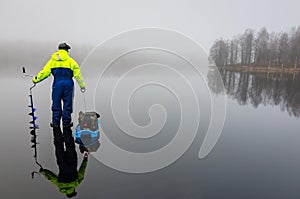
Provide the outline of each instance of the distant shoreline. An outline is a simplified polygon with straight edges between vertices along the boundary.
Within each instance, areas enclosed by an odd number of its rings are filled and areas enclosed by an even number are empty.
[[[223,69],[232,71],[243,72],[250,72],[267,73],[300,73],[300,68],[296,68],[278,67],[271,67],[253,66],[218,66],[218,69]]]

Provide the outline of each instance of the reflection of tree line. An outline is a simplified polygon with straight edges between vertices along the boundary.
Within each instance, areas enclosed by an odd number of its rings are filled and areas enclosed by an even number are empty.
[[[233,71],[220,69],[219,71],[221,75],[227,95],[232,97],[237,100],[239,104],[244,105],[251,103],[254,107],[258,107],[260,104],[267,105],[271,105],[280,106],[282,111],[287,111],[291,115],[296,117],[300,116],[300,74],[291,74],[263,73],[235,72]],[[220,81],[219,74],[217,70],[213,70],[208,74],[209,86],[213,92],[218,93],[222,92],[222,82]]]

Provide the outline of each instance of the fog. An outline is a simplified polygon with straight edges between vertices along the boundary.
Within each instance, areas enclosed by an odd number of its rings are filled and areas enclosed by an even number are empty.
[[[25,66],[29,74],[35,75],[44,65],[56,49],[59,42],[65,41],[72,46],[70,54],[82,67],[82,71],[87,87],[87,102],[76,84],[75,89],[73,121],[77,123],[78,112],[84,109],[86,101],[89,109],[99,111],[101,115],[101,147],[99,151],[111,158],[115,153],[111,151],[104,153],[105,145],[103,137],[105,135],[124,150],[140,153],[151,152],[171,142],[182,125],[181,121],[199,121],[192,113],[197,107],[185,92],[198,96],[201,113],[198,132],[194,131],[193,125],[186,125],[185,135],[190,132],[197,134],[190,146],[178,160],[163,169],[153,172],[136,175],[121,172],[115,168],[107,166],[92,154],[89,159],[88,168],[83,182],[78,188],[78,198],[239,198],[299,198],[300,168],[299,102],[299,76],[278,75],[221,73],[229,96],[226,108],[226,119],[222,133],[215,147],[207,157],[200,160],[198,156],[212,115],[208,102],[216,96],[222,96],[223,84],[217,81],[220,76],[212,71],[207,75],[209,86],[214,88],[210,99],[201,79],[194,76],[187,67],[191,67],[183,58],[172,53],[161,52],[157,49],[145,49],[141,51],[126,51],[134,41],[126,40],[99,48],[90,58],[95,58],[97,62],[92,59],[84,60],[91,50],[97,45],[116,35],[129,30],[146,27],[157,27],[177,31],[192,39],[205,48],[207,52],[215,40],[221,37],[227,39],[250,28],[257,31],[264,26],[271,32],[289,31],[291,27],[300,25],[299,0],[274,1],[270,0],[231,0],[225,1],[209,0],[164,0],[137,0],[85,1],[81,0],[49,1],[29,0],[25,1],[9,0],[0,0],[0,57],[1,109],[3,113],[0,119],[2,131],[0,142],[1,154],[1,178],[5,179],[0,184],[1,198],[65,198],[54,185],[41,176],[31,179],[30,172],[40,169],[33,158],[29,125],[28,89],[32,84],[31,79],[23,75],[21,68]],[[37,134],[39,160],[45,168],[55,172],[59,169],[55,159],[52,131],[49,125],[51,118],[51,77],[35,87],[33,93],[38,126]],[[136,123],[142,126],[149,124],[151,120],[150,106],[162,104],[169,115],[161,134],[151,137],[151,142],[141,142],[129,134],[125,134],[109,111],[122,110],[127,105],[119,102],[128,102],[128,112]],[[167,41],[154,39],[154,43],[171,43],[186,55],[193,58],[202,55],[199,51],[189,48],[194,45],[182,45],[172,38]],[[140,86],[125,100],[111,91],[121,91],[128,94],[129,86],[143,78],[154,85]],[[150,75],[171,85],[169,90],[145,78]],[[137,70],[136,77],[121,78],[120,84],[117,77],[133,68]],[[100,82],[98,77],[108,62],[112,70],[106,70]],[[168,71],[166,66],[176,66],[186,77],[173,70]],[[184,107],[171,90],[179,91]],[[117,114],[119,121],[127,121],[127,117]],[[121,56],[123,52],[132,52],[117,59],[114,53]],[[97,67],[101,70],[87,70],[87,66]],[[161,121],[160,117],[153,115],[154,121]],[[145,66],[143,71],[136,69],[142,69],[134,66]],[[124,155],[120,160],[127,163]],[[78,151],[79,160],[83,157]],[[151,62],[153,66],[145,68]],[[118,107],[112,110],[112,104]],[[148,160],[142,163],[148,166]],[[218,110],[218,103],[213,110]],[[163,110],[156,110],[159,115]],[[161,45],[149,45],[156,47]]]
[[[75,0],[57,1],[59,0],[47,1],[29,0],[25,1],[9,0],[1,0],[0,5],[0,21],[1,27],[0,40],[17,41],[23,40],[28,41],[58,42],[66,40],[74,44],[74,43],[95,45],[121,32],[143,27],[158,27],[170,29],[180,32],[192,38],[203,46],[208,51],[214,40],[221,37],[226,38],[230,38],[235,34],[244,32],[245,29],[250,28],[257,30],[264,26],[270,31],[287,31],[292,27],[298,25],[300,16],[298,10],[300,2],[296,0],[279,1],[265,0],[245,0],[241,1],[237,0],[222,1],[214,0],[209,1],[197,0],[179,0],[175,1],[169,0],[161,1],[157,0],[147,1],[132,0],[126,1],[119,0],[105,1],[89,1]]]

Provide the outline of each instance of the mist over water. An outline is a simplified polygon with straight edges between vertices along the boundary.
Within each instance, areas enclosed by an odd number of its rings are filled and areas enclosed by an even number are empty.
[[[202,118],[196,138],[189,149],[176,162],[161,170],[144,174],[132,174],[120,172],[107,167],[90,155],[87,170],[83,182],[77,189],[77,198],[211,198],[299,198],[300,169],[299,100],[299,75],[261,74],[247,74],[228,71],[220,71],[228,96],[226,121],[221,137],[212,152],[204,159],[198,159],[198,153],[204,137],[203,133],[207,129],[209,112],[207,108],[208,100],[204,98],[200,105]],[[0,189],[5,198],[65,198],[51,182],[38,175],[31,179],[31,172],[39,169],[34,160],[30,142],[28,96],[31,83],[29,78],[22,76],[20,64],[25,63],[29,66],[39,65],[42,67],[52,51],[42,52],[40,56],[34,51],[28,51],[28,57],[24,63],[21,56],[14,62],[10,62],[15,59],[9,57],[0,64],[1,71],[0,85],[2,85],[1,104],[1,124],[2,130],[0,142],[1,166],[1,178]],[[169,117],[162,133],[143,143],[133,139],[119,131],[110,131],[112,121],[106,121],[104,116],[102,127],[109,132],[109,137],[120,146],[128,150],[138,152],[145,152],[158,149],[174,137],[174,132],[178,127],[180,112],[176,98],[172,94],[161,87],[151,86],[146,86],[136,93],[130,104],[130,111],[135,122],[143,126],[149,124],[149,119],[147,111],[150,105],[158,102],[164,105]],[[58,169],[55,161],[52,131],[49,125],[51,114],[51,77],[40,84],[33,90],[34,102],[37,109],[38,123],[41,128],[37,130],[38,148],[38,159],[44,167],[57,173]],[[75,103],[73,121],[77,123],[78,111],[83,109],[82,103],[83,99],[77,86],[75,92]],[[220,91],[212,69],[207,78],[213,95],[217,95]],[[34,73],[40,70],[33,67],[28,67],[27,71]],[[78,150],[78,165],[82,158]],[[87,53],[82,53],[76,58],[84,57]],[[93,76],[86,71],[85,78]],[[11,68],[6,70],[7,63]],[[199,90],[204,89],[199,85]],[[34,53],[34,58],[30,58]]]
[[[35,42],[22,40],[22,41],[0,41],[0,58],[1,64],[0,71],[2,75],[8,75],[19,77],[19,75],[22,71],[22,67],[26,67],[26,72],[30,73],[35,75],[38,71],[42,69],[43,67],[51,57],[51,54],[57,51],[58,46],[59,42],[64,42],[66,41],[50,42]],[[70,43],[72,48],[70,51],[70,56],[76,60],[79,65],[83,62],[84,59],[93,47],[94,46],[88,45],[77,44]]]

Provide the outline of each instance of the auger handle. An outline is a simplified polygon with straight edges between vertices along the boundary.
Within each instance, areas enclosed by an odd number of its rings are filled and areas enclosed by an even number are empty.
[[[27,74],[26,71],[25,67],[22,67],[22,71],[25,76],[28,76],[33,78],[33,75]]]

